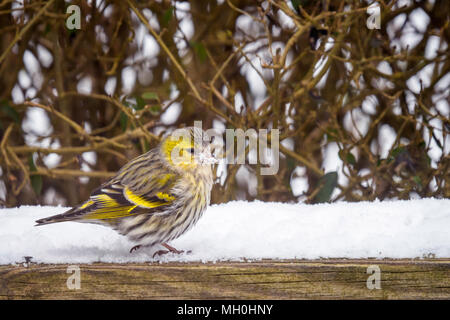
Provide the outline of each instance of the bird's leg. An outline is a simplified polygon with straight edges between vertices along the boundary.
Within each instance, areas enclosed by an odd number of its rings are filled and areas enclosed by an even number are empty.
[[[178,250],[175,248],[166,243],[163,243],[161,244],[171,252],[173,253],[180,254],[184,252],[183,250]]]
[[[169,253],[169,251],[165,250],[159,250],[153,254],[153,258],[158,255],[162,256],[163,255]]]

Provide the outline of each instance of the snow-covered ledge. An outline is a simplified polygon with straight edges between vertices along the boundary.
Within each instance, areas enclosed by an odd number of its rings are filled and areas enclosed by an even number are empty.
[[[328,258],[416,258],[428,257],[450,258],[450,199],[422,199],[420,200],[323,204],[315,205],[236,201],[210,207],[194,228],[171,244],[177,248],[192,253],[179,255],[167,255],[153,259],[150,250],[142,249],[131,254],[129,250],[134,244],[107,227],[96,225],[68,222],[35,227],[34,220],[62,212],[67,208],[55,207],[23,206],[19,208],[0,209],[0,264],[22,263],[25,256],[32,257],[32,262],[48,263],[141,262],[158,260],[163,261],[206,261],[254,259],[305,259]]]

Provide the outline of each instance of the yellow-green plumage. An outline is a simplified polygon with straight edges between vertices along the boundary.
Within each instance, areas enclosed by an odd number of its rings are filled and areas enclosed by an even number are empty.
[[[173,240],[185,232],[197,222],[210,202],[210,194],[213,182],[211,166],[211,162],[201,160],[193,154],[192,150],[196,148],[196,155],[201,153],[202,159],[211,158],[209,142],[194,142],[194,132],[206,135],[201,129],[189,128],[176,130],[177,135],[173,134],[162,141],[158,147],[134,159],[121,168],[115,177],[106,182],[93,192],[90,198],[80,205],[62,214],[42,219],[37,221],[38,225],[66,221],[97,223],[109,225],[132,240],[143,245],[151,246]],[[180,133],[191,137],[190,141],[178,139]],[[176,162],[172,157],[175,150],[182,158]]]

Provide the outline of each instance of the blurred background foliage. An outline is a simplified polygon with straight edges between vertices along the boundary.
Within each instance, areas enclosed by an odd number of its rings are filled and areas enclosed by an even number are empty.
[[[449,104],[450,64],[448,44],[450,39],[448,0],[420,1],[377,1],[381,13],[379,29],[369,29],[367,7],[374,1],[256,1],[252,0],[136,1],[27,1],[1,0],[0,9],[0,207],[28,204],[74,205],[87,198],[90,192],[132,158],[157,145],[160,135],[173,128],[192,125],[194,120],[202,120],[204,129],[215,128],[223,134],[226,128],[280,129],[280,169],[276,175],[260,176],[259,165],[222,165],[217,168],[217,183],[213,188],[212,203],[219,203],[235,199],[319,202],[344,200],[348,201],[424,197],[450,197],[449,152]],[[65,23],[72,14],[65,12],[72,3],[81,8],[81,29],[70,30]]]

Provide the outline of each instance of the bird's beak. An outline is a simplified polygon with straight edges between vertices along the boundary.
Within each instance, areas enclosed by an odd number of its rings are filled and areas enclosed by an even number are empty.
[[[212,154],[210,150],[206,150],[206,151],[200,154],[199,157],[200,163],[205,164],[215,164],[219,162],[217,158]]]

